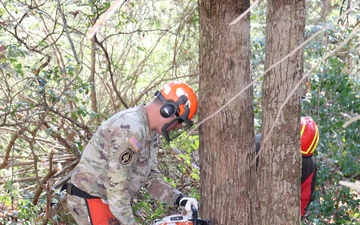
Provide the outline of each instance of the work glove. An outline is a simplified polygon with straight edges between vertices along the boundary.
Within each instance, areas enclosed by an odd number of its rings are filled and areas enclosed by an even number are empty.
[[[197,211],[198,209],[198,201],[194,198],[182,196],[179,201],[179,206],[183,206],[187,212],[191,212],[191,206],[193,205],[196,209]]]

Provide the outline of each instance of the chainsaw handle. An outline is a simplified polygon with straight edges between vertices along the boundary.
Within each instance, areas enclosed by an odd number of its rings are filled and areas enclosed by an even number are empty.
[[[193,223],[194,225],[198,225],[198,215],[196,207],[193,205],[191,205],[191,208],[193,216]]]

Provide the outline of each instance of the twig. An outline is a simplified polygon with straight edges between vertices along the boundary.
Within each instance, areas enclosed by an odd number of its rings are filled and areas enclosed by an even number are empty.
[[[2,164],[0,164],[0,170],[4,168],[8,165],[8,160],[10,156],[10,152],[15,142],[19,137],[20,135],[24,133],[27,129],[25,126],[24,128],[22,128],[14,134],[12,138],[9,143],[9,144],[6,149],[5,156],[3,160]]]
[[[350,117],[349,121],[345,122],[342,127],[344,128],[353,123],[357,121],[358,120],[360,120],[360,115],[356,115],[358,116]]]
[[[113,2],[113,3],[109,8],[100,18],[93,26],[89,31],[87,35],[88,40],[89,39],[93,39],[92,38],[98,30],[102,24],[110,18],[119,7],[124,1],[125,0],[117,0]]]
[[[52,187],[53,189],[57,189],[59,188],[69,180],[70,180],[71,177],[73,173],[73,171],[69,173],[60,180],[55,183]],[[75,161],[70,165],[76,165],[78,162],[79,161]]]
[[[35,192],[33,200],[33,204],[36,205],[37,205],[40,195],[43,189],[45,188],[46,191],[46,187],[45,185],[48,181],[55,173],[56,175],[57,170],[52,167],[53,160],[52,160],[54,152],[53,149],[50,153],[49,160],[49,167],[47,175],[42,179],[41,184],[42,184],[45,186],[40,185],[36,191]]]
[[[239,21],[246,15],[251,11],[251,9],[255,7],[261,0],[256,0],[253,4],[238,17],[228,25],[231,25],[229,26],[234,25]]]
[[[60,1],[59,0],[55,0],[57,1],[58,9],[61,15],[63,22],[63,26],[64,28],[70,43],[71,47],[72,50],[77,63],[78,64],[80,64],[80,60],[79,60],[76,52],[75,49],[73,42],[70,36],[70,34],[68,30],[67,22],[61,7]]]

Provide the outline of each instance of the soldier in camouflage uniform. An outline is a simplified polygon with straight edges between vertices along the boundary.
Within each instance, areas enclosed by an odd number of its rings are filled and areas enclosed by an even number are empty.
[[[163,135],[167,141],[171,140],[170,133],[179,129],[184,125],[191,126],[193,117],[197,108],[197,98],[193,91],[187,84],[180,82],[171,82],[163,87],[161,91],[156,92],[156,97],[149,105],[142,105],[119,112],[103,123],[98,129],[86,147],[78,164],[71,178],[71,183],[64,185],[63,189],[67,190],[67,202],[69,210],[77,223],[82,225],[89,224],[112,224],[131,225],[136,224],[131,206],[131,202],[142,186],[155,198],[174,206],[178,205],[185,206],[185,210],[191,210],[191,205],[197,206],[197,200],[182,195],[182,193],[165,182],[163,177],[157,169],[157,151],[159,147],[159,134]]]

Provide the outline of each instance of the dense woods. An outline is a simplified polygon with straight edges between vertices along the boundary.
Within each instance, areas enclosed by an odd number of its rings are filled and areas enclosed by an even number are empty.
[[[47,0],[25,1],[0,1],[0,190],[0,223],[4,225],[8,221],[16,221],[23,224],[73,224],[65,206],[63,193],[59,193],[60,186],[69,179],[71,171],[77,163],[86,144],[99,124],[117,111],[151,100],[155,91],[170,80],[185,81],[197,90],[200,102],[200,109],[194,128],[162,149],[158,156],[161,170],[167,181],[189,195],[198,198],[203,204],[200,215],[216,218],[222,216],[212,210],[211,199],[201,196],[203,173],[200,177],[200,169],[208,170],[210,165],[200,165],[208,160],[227,160],[220,155],[214,158],[200,158],[199,151],[201,142],[221,137],[228,144],[227,148],[242,148],[252,144],[234,159],[250,164],[255,150],[255,140],[253,134],[261,132],[264,112],[262,85],[268,85],[268,91],[274,88],[266,80],[267,69],[293,53],[290,48],[273,58],[267,58],[267,14],[278,5],[269,8],[268,4],[287,1],[240,1],[243,5],[231,5],[229,0],[227,8],[206,8],[208,1],[126,1],[119,7],[111,18],[102,25],[92,40],[85,38],[89,29],[112,4],[108,1],[73,1]],[[360,199],[357,193],[338,183],[343,180],[353,182],[360,179],[360,85],[360,17],[359,1],[351,0],[317,1],[304,1],[303,12],[306,18],[302,38],[296,39],[304,57],[291,55],[290,61],[303,67],[302,75],[304,79],[301,86],[293,88],[298,96],[302,97],[300,114],[311,116],[320,127],[320,142],[315,155],[319,166],[314,202],[310,205],[308,214],[301,224],[360,224]],[[139,224],[149,224],[156,219],[178,211],[154,200],[142,191],[134,201],[133,208]],[[230,49],[232,45],[248,45],[240,59],[236,52],[221,57],[230,62],[231,57],[236,58],[236,70],[210,71],[205,69],[217,63],[213,45],[224,50]],[[246,197],[239,188],[250,188],[253,183],[242,176],[253,172],[253,168],[245,168],[245,164],[237,165],[232,161],[228,168],[240,171],[232,188],[241,198]],[[221,206],[222,211],[231,213],[240,212],[244,216],[248,206],[236,207],[232,202]],[[221,21],[212,20],[200,21],[202,15],[212,12],[227,20]],[[244,19],[231,28],[230,23],[250,7]],[[208,146],[206,150],[216,152],[223,143]],[[220,130],[213,130],[212,123],[214,114]],[[220,27],[210,33],[208,21]],[[227,77],[234,80],[225,86],[219,82]],[[232,102],[232,96],[245,96],[252,101],[247,102],[241,97]],[[231,130],[222,131],[241,121],[244,127],[238,124]],[[221,34],[222,39],[217,39],[211,34]],[[257,183],[257,192],[261,191],[262,184]],[[218,118],[229,118],[225,122]],[[292,94],[291,89],[284,94]],[[231,11],[236,6],[236,12]]]

